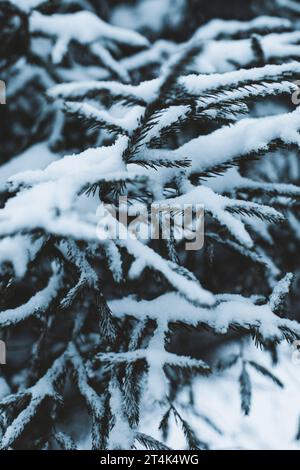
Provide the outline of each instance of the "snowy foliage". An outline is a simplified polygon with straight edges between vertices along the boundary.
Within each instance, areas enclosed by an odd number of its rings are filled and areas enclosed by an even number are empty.
[[[81,0],[74,12],[65,0],[61,8],[44,1],[0,2],[1,19],[20,18],[19,29],[11,33],[16,44],[24,34],[28,42],[13,60],[3,55],[3,73],[8,82],[8,105],[18,110],[23,102],[24,127],[16,125],[5,144],[5,158],[14,157],[0,168],[0,237],[1,295],[0,333],[7,342],[23,333],[29,338],[31,351],[18,373],[4,372],[0,382],[0,449],[82,448],[83,444],[68,422],[67,414],[79,406],[91,436],[84,445],[93,449],[166,448],[165,444],[141,432],[139,425],[145,400],[161,410],[157,425],[164,441],[171,416],[182,429],[189,449],[207,449],[206,437],[197,435],[176,405],[180,389],[190,387],[197,374],[205,376],[215,371],[207,359],[185,351],[180,345],[191,331],[199,335],[208,330],[210,337],[247,336],[274,355],[279,342],[300,339],[300,324],[289,316],[285,306],[293,278],[275,252],[279,234],[297,223],[300,189],[296,182],[269,182],[252,169],[279,152],[300,152],[300,109],[290,103],[300,71],[300,32],[290,18],[262,16],[248,21],[214,19],[199,27],[185,42],[158,38],[152,43],[141,33],[104,20],[92,1]],[[205,205],[205,246],[199,253],[184,251],[185,235],[147,242],[129,233],[118,212],[119,196],[127,196],[132,215],[142,201],[150,211],[151,204],[167,204],[176,220],[176,209],[189,204]],[[239,381],[242,409],[247,416],[251,411],[252,388],[248,369],[252,367],[281,387],[281,382],[272,372],[240,353],[216,365],[221,372],[238,363],[242,366]],[[255,106],[272,98],[290,105],[276,113],[255,114]],[[99,237],[99,217],[116,226],[123,236],[113,239]],[[124,9],[139,14],[150,0],[145,0],[135,6],[119,5],[111,16],[116,24]],[[117,210],[114,215],[106,209],[108,203]],[[22,135],[21,149],[13,141]],[[292,0],[281,7],[294,9]],[[40,103],[36,116],[34,98]],[[177,11],[184,15],[181,1]],[[158,33],[164,23],[157,23]]]

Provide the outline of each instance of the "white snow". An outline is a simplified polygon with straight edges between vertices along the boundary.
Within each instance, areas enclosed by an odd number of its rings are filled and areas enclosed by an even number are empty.
[[[103,244],[103,248],[107,257],[110,270],[111,270],[114,280],[118,283],[122,281],[124,275],[123,272],[123,267],[122,265],[123,263],[120,251],[113,241],[109,240],[108,240]]]
[[[199,73],[220,73],[234,70],[245,67],[256,59],[251,43],[251,39],[242,39],[238,40],[220,40],[216,41],[212,40],[207,42],[202,53],[195,60],[193,69]],[[299,39],[299,31],[290,33],[271,34],[261,37],[260,40],[266,63],[270,62],[275,59],[285,60],[290,60],[291,57],[299,59],[300,51],[298,43]]]
[[[21,392],[11,395],[5,396],[2,400],[0,404],[13,403],[21,397],[26,396],[30,398],[29,404],[23,409],[6,429],[1,441],[1,450],[5,450],[21,435],[28,423],[30,423],[44,399],[48,396],[57,398],[57,393],[54,388],[53,384],[64,372],[66,357],[65,353],[64,355],[58,357],[46,373],[35,385],[27,389],[26,392]]]
[[[140,106],[136,106],[132,107],[127,111],[123,117],[115,117],[107,111],[102,109],[98,109],[94,106],[90,104],[86,103],[80,103],[69,101],[65,102],[66,109],[71,113],[78,114],[87,118],[91,119],[95,122],[104,123],[104,125],[113,126],[119,127],[120,129],[130,133],[137,127],[141,118],[144,113],[144,108]]]
[[[293,278],[294,277],[292,273],[288,273],[276,286],[270,298],[269,303],[271,310],[274,311],[279,307],[282,300],[285,296],[287,296],[290,290],[291,285]]]
[[[9,0],[11,4],[12,3],[14,4],[18,7],[27,12],[37,7],[43,3],[45,3],[45,0]]]
[[[163,64],[166,59],[173,53],[177,50],[177,45],[173,42],[161,39],[153,43],[150,49],[147,49],[132,55],[121,60],[121,65],[128,71],[140,68],[146,65],[157,64]]]
[[[285,74],[295,73],[296,74],[300,73],[300,66],[299,62],[291,62],[286,64],[274,65],[269,64],[262,67],[247,69],[242,69],[225,73],[206,75],[201,74],[197,75],[196,74],[183,76],[178,79],[178,83],[184,87],[188,93],[196,95],[201,95],[201,93],[219,88],[230,86],[231,88],[235,88],[237,86],[241,86],[245,81],[248,85],[249,82],[263,82],[272,79],[277,80]]]
[[[131,254],[136,259],[141,259],[142,263],[147,266],[162,273],[169,282],[174,287],[184,296],[191,301],[196,303],[210,305],[214,304],[214,295],[202,287],[200,283],[183,276],[183,275],[176,273],[176,266],[171,262],[166,260],[157,253],[150,247],[139,241],[134,235],[129,233],[126,226],[121,223],[117,223],[119,236],[116,241],[116,245],[125,247],[129,254]],[[116,221],[108,211],[104,208],[107,224],[111,223],[114,228],[116,224]]]
[[[0,166],[0,190],[4,190],[6,185],[6,181],[12,176],[18,172],[29,170],[43,169],[45,168],[59,157],[58,155],[50,151],[46,143],[39,143],[29,148],[6,163]]]
[[[120,95],[124,97],[132,95],[138,99],[142,99],[147,103],[153,100],[158,92],[161,84],[161,79],[152,79],[154,80],[145,81],[136,86],[112,81],[84,81],[67,83],[63,83],[55,86],[48,90],[48,95],[53,98],[76,99],[82,98],[91,91],[94,92],[108,91],[112,96],[116,96]]]
[[[284,143],[300,145],[300,136],[298,131],[300,127],[300,111],[297,109],[293,112],[280,115],[254,119],[243,119],[231,126],[223,127],[208,135],[195,138],[173,152],[179,159],[187,156],[193,160],[192,167],[187,170],[190,172],[198,171],[201,172],[239,156],[246,157],[249,153],[267,149],[269,143],[276,139],[281,139]]]
[[[261,16],[250,21],[245,21],[214,19],[199,28],[196,32],[193,38],[195,40],[205,40],[214,39],[221,35],[232,35],[237,33],[262,30],[262,32],[268,30],[272,31],[277,28],[291,28],[291,22],[287,19],[268,16]]]
[[[13,186],[17,187],[21,184],[34,185],[30,188],[19,192],[16,197],[8,200],[4,208],[0,210],[0,226],[2,235],[21,230],[30,230],[37,227],[44,228],[49,232],[64,234],[71,234],[77,238],[96,239],[96,219],[94,207],[92,213],[83,214],[80,221],[80,216],[74,208],[76,204],[77,195],[86,184],[96,182],[103,176],[110,175],[114,172],[119,172],[124,165],[121,157],[127,143],[127,137],[118,138],[116,143],[110,147],[105,147],[85,150],[82,154],[67,156],[51,164],[44,170],[29,171],[18,174],[10,180]]]
[[[225,301],[209,309],[195,306],[189,302],[177,293],[167,293],[153,300],[149,301],[142,300],[138,301],[130,297],[124,298],[120,300],[113,300],[109,302],[110,307],[114,315],[123,317],[126,313],[126,315],[135,317],[140,320],[146,318],[159,319],[162,313],[167,322],[182,322],[196,326],[200,324],[205,324],[209,326],[216,332],[220,334],[225,334],[231,326],[236,325],[248,329],[255,327],[265,339],[284,338],[281,328],[288,328],[299,333],[300,329],[299,323],[295,321],[278,317],[271,310],[269,305],[254,305],[251,300],[244,298],[242,302],[239,297],[235,300],[231,300]]]
[[[116,381],[110,384],[109,392],[110,390],[110,405],[113,412],[114,423],[109,436],[108,449],[111,450],[127,450],[131,448],[134,442],[135,436],[135,432],[130,427],[128,421],[124,415],[123,406],[123,397],[119,388]]]
[[[237,364],[227,371],[207,377],[196,376],[192,386],[195,402],[194,409],[190,410],[188,390],[183,390],[178,399],[176,405],[182,415],[195,431],[197,436],[207,441],[211,450],[300,450],[300,443],[294,439],[298,431],[300,410],[295,399],[298,394],[300,384],[299,379],[299,365],[295,365],[292,360],[293,348],[285,343],[279,347],[279,364],[275,366],[271,363],[270,355],[250,344],[245,344],[243,351],[245,359],[252,360],[265,367],[277,376],[284,383],[284,389],[279,388],[252,368],[247,368],[253,388],[250,416],[245,417],[241,411],[238,379],[241,369],[241,363]],[[141,430],[161,440],[161,433],[158,429],[156,416],[160,416],[167,411],[167,405],[154,404],[145,398],[143,402],[144,413],[141,425]],[[176,450],[186,449],[186,441],[180,428],[172,418],[167,445]],[[218,349],[215,357],[225,357],[231,354],[240,354],[240,344],[234,343]],[[209,418],[221,432],[216,431],[205,418]]]
[[[126,82],[130,82],[130,77],[126,69],[121,62],[116,61],[108,50],[99,43],[95,43],[90,46],[92,52],[95,56],[99,58],[102,63],[102,65],[106,67],[116,74],[122,81]]]
[[[9,237],[5,237],[0,240],[0,264],[7,262],[13,263],[12,264],[16,277],[22,277],[26,274],[28,263],[33,260],[35,256],[42,246],[43,242],[42,238],[33,241],[30,236],[28,236],[19,234],[14,236]]]
[[[172,268],[172,264],[164,259],[152,249],[137,240],[127,239],[118,241],[118,244],[125,246],[128,252],[136,258],[141,258],[147,265],[149,267],[162,273],[167,280],[184,296],[191,301],[202,304],[211,305],[214,303],[214,297],[210,292],[202,288],[199,283],[186,278],[179,274]]]
[[[191,174],[212,171],[215,166],[231,162],[236,158],[247,158],[249,153],[267,151],[270,143],[277,139],[299,147],[300,110],[275,116],[242,119],[240,113],[248,109],[243,100],[293,92],[296,88],[290,76],[300,73],[299,62],[247,69],[255,58],[251,38],[232,40],[233,35],[253,30],[264,35],[259,38],[266,62],[300,56],[300,33],[265,34],[270,30],[290,29],[291,22],[280,18],[262,17],[249,22],[214,20],[199,29],[190,42],[181,46],[166,40],[159,40],[148,50],[149,42],[140,33],[122,28],[121,14],[126,15],[124,26],[160,28],[167,14],[172,25],[177,23],[171,13],[175,3],[178,10],[184,5],[182,1],[144,0],[134,11],[130,6],[114,8],[113,20],[118,26],[107,24],[90,11],[48,15],[33,10],[29,17],[31,32],[55,40],[52,57],[54,64],[60,64],[73,40],[88,47],[104,67],[79,65],[71,69],[58,69],[61,80],[81,80],[56,85],[47,92],[51,98],[64,100],[68,111],[97,121],[102,128],[119,127],[119,136],[112,145],[93,148],[61,158],[49,150],[45,143],[35,145],[0,168],[0,188],[16,192],[0,211],[0,263],[11,263],[17,278],[22,278],[45,240],[32,241],[30,233],[38,228],[67,239],[55,246],[77,272],[77,279],[59,305],[68,307],[81,287],[98,290],[102,271],[89,262],[89,255],[105,255],[115,283],[120,283],[124,277],[137,280],[147,268],[162,274],[168,282],[168,291],[152,300],[143,300],[130,296],[108,302],[113,315],[122,321],[127,316],[135,318],[143,330],[149,318],[157,324],[148,342],[136,344],[141,330],[132,334],[129,351],[97,353],[96,359],[114,364],[145,359],[148,365],[148,379],[142,385],[142,393],[151,396],[152,404],[163,404],[168,396],[168,385],[164,365],[210,370],[203,360],[167,352],[168,333],[172,323],[206,327],[223,336],[232,328],[258,332],[266,340],[283,340],[288,331],[300,335],[300,323],[276,315],[276,311],[290,287],[292,275],[288,274],[274,286],[279,271],[267,252],[253,244],[252,232],[271,245],[272,239],[267,226],[242,214],[251,211],[281,221],[282,215],[272,207],[237,199],[238,190],[257,189],[267,192],[276,189],[282,197],[299,196],[299,188],[295,185],[256,182],[240,175],[236,169],[224,170],[224,175],[211,178],[195,187],[188,181]],[[118,223],[121,237],[116,240],[99,239],[97,201],[82,194],[83,190],[102,181],[139,183],[143,177],[143,190],[157,202],[177,206],[200,204],[223,226],[227,227],[234,240],[227,243],[267,268],[266,283],[275,289],[262,306],[258,296],[246,297],[230,294],[215,294],[205,289],[193,273],[162,256]],[[183,143],[178,137],[178,149],[148,149],[147,143],[164,129],[185,120],[191,109],[189,104],[170,105],[154,116],[154,125],[137,147],[132,163],[126,165],[124,155],[131,137],[144,117],[146,106],[157,99],[165,75],[185,46],[203,41],[204,49],[192,65],[196,74],[179,77],[178,91],[196,99],[197,112],[218,119],[217,104],[232,102],[227,115],[239,121]],[[234,368],[226,384],[217,377],[192,383],[199,392],[196,405],[201,410],[203,403],[207,413],[222,421],[219,425],[231,431],[221,437],[209,435],[213,447],[276,447],[279,443],[266,441],[262,424],[266,397],[263,382],[257,382],[265,396],[258,407],[254,404],[254,421],[242,421],[230,405],[234,390]],[[30,401],[4,432],[2,448],[9,447],[32,419],[45,396],[56,396],[54,383],[64,372],[66,364],[72,368],[75,385],[98,424],[104,416],[104,403],[89,381],[91,371],[74,344],[69,344],[66,351],[34,386],[24,392]],[[63,269],[53,263],[53,273],[47,285],[22,305],[0,312],[0,327],[4,328],[45,312],[62,287]],[[134,444],[136,429],[128,424],[118,383],[112,380],[108,389],[112,416],[108,449],[127,449]],[[18,91],[35,75],[52,87],[52,81],[41,67],[28,68],[24,58],[15,65],[16,76],[9,85],[8,96]],[[130,82],[130,72],[145,66],[162,65],[160,77],[133,85],[110,80],[106,68],[124,82]],[[160,168],[158,172],[134,163],[135,158],[153,163],[157,160],[191,160],[189,168]],[[0,378],[0,403],[14,403],[20,395],[12,395],[5,381]],[[143,50],[120,60],[113,58],[119,43]],[[103,93],[121,102],[106,109],[96,101]],[[41,0],[23,0],[18,4],[28,12],[39,4]],[[134,261],[123,271],[121,253],[125,249]],[[60,136],[63,120],[58,114],[52,137]],[[268,414],[276,415],[276,427],[281,425],[281,417],[267,404]],[[104,211],[103,220],[116,225],[116,220]],[[299,384],[297,380],[290,399],[294,403]],[[197,425],[197,415],[189,414],[188,421]],[[288,446],[279,429],[280,447]],[[299,227],[298,220],[288,217],[295,230]],[[83,252],[77,240],[90,243]],[[101,432],[94,425],[93,440]],[[292,8],[294,2],[287,0],[284,4]],[[289,424],[295,421],[289,409]],[[259,436],[254,436],[257,424]]]
[[[50,279],[48,284],[45,288],[38,292],[25,303],[22,305],[13,309],[10,309],[0,312],[0,327],[4,327],[16,324],[20,322],[33,315],[35,315],[45,311],[49,306],[51,302],[56,296],[61,285],[62,278],[62,274],[58,267],[53,264],[53,269],[54,273]]]
[[[30,30],[34,33],[41,33],[49,36],[53,36],[57,38],[52,53],[53,62],[57,64],[61,62],[68,49],[70,41],[75,40],[83,44],[90,44],[101,39],[110,40],[136,47],[145,47],[149,44],[146,38],[136,32],[110,25],[101,20],[98,16],[89,11],[83,11],[67,14],[62,14],[44,15],[40,12],[34,11],[30,17]]]
[[[113,10],[111,19],[112,23],[118,26],[123,26],[124,24],[129,28],[136,30],[141,30],[146,29],[155,32],[159,32],[167,20],[174,28],[179,19],[184,0],[144,0],[136,5],[118,5]]]
[[[103,417],[104,410],[103,403],[103,397],[100,397],[93,388],[89,385],[85,365],[76,347],[73,343],[70,343],[65,354],[70,361],[76,378],[76,384],[80,393],[86,402],[89,409],[92,410],[94,416],[99,420]]]

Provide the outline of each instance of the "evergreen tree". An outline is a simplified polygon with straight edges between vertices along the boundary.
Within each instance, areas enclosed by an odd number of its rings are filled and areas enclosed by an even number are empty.
[[[1,72],[8,85],[8,134],[4,139],[4,159],[20,152],[18,141],[22,135],[22,153],[2,167],[0,223],[1,305],[0,330],[3,340],[22,349],[25,337],[30,350],[15,367],[3,366],[0,387],[0,449],[78,449],[78,431],[71,426],[70,417],[78,412],[90,433],[89,446],[93,449],[128,449],[140,446],[150,449],[165,449],[171,418],[182,428],[188,449],[207,449],[210,444],[191,427],[179,399],[180,391],[190,389],[195,377],[240,367],[239,383],[242,409],[247,416],[251,411],[252,386],[249,370],[254,369],[277,387],[284,385],[270,370],[241,353],[220,358],[212,365],[195,350],[193,355],[183,348],[187,335],[208,333],[211,343],[217,335],[223,338],[249,338],[276,357],[276,346],[282,341],[292,342],[300,336],[300,326],[286,306],[294,274],[287,272],[275,245],[282,233],[292,238],[291,224],[297,220],[300,192],[297,183],[266,181],[263,165],[279,151],[299,154],[300,112],[290,97],[299,95],[296,82],[300,71],[300,34],[295,23],[281,13],[297,2],[278,2],[280,17],[247,15],[242,22],[238,13],[232,20],[207,11],[204,24],[190,30],[190,39],[181,31],[175,41],[160,31],[163,39],[154,38],[152,43],[141,33],[109,23],[110,18],[120,18],[122,2],[24,0],[0,2],[2,47]],[[185,251],[190,231],[175,230],[184,206],[193,204],[205,207],[205,241],[202,251]],[[169,207],[174,228],[169,237],[144,240],[140,237],[154,204]],[[157,427],[161,432],[161,442],[142,432],[140,425],[149,399],[157,414]],[[123,221],[121,196],[132,219],[139,215],[142,202],[147,218],[140,218],[134,235]],[[276,113],[258,112],[269,101],[279,103]],[[116,227],[122,236],[105,237],[107,227]],[[178,9],[183,16],[193,13],[193,2],[188,2],[187,11]],[[155,219],[162,232],[165,221],[163,217]],[[141,9],[143,1],[126,8]],[[24,125],[14,121],[15,112]],[[36,99],[40,104],[34,116]]]

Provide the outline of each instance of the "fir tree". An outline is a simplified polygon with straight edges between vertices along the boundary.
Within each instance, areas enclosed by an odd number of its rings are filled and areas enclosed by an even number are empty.
[[[76,412],[85,417],[92,449],[165,448],[171,418],[182,429],[188,449],[208,449],[209,443],[190,426],[179,398],[181,391],[190,388],[196,375],[207,375],[238,366],[242,410],[247,416],[251,411],[251,398],[255,392],[249,372],[252,368],[277,387],[284,386],[276,375],[241,352],[218,360],[215,366],[197,355],[187,354],[180,347],[188,332],[209,332],[210,338],[247,337],[274,355],[281,340],[291,342],[300,337],[300,324],[289,316],[286,303],[294,275],[285,271],[275,249],[279,233],[290,230],[291,221],[297,219],[300,191],[298,184],[265,181],[258,169],[278,151],[299,152],[300,113],[298,107],[259,117],[253,112],[260,103],[275,99],[290,104],[300,70],[300,33],[289,18],[258,16],[247,21],[214,19],[199,27],[186,42],[160,41],[149,42],[141,33],[111,25],[100,17],[110,12],[97,8],[96,2],[84,0],[54,5],[46,1],[0,2],[1,17],[7,25],[1,33],[10,47],[2,51],[3,73],[8,82],[8,99],[18,108],[25,87],[40,84],[38,95],[43,102],[37,118],[30,116],[35,100],[27,95],[23,118],[34,129],[29,137],[23,128],[23,152],[4,167],[5,184],[1,182],[0,236],[1,292],[0,332],[7,345],[29,339],[30,350],[17,372],[3,367],[0,385],[0,449],[77,449],[79,437],[67,420]],[[128,232],[119,207],[120,196],[126,196],[131,217],[138,215],[141,201],[150,213],[153,204],[168,205],[175,225],[185,204],[205,205],[205,245],[198,253],[184,250],[187,232],[145,242]],[[161,442],[140,430],[147,399],[155,407]],[[123,237],[107,238],[98,235],[105,225],[117,227]],[[11,136],[6,156],[18,153]],[[11,17],[19,17],[18,29],[10,31]],[[16,138],[19,130],[15,124],[10,134]],[[51,45],[45,58],[44,41]],[[24,156],[31,159],[27,169],[24,163]],[[199,416],[215,427],[209,417]]]

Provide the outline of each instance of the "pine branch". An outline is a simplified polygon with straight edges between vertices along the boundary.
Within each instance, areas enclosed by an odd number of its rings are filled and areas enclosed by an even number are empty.
[[[136,436],[136,440],[146,448],[146,449],[151,450],[171,450],[170,447],[169,447],[150,436],[143,433],[137,433]]]
[[[56,402],[60,402],[61,398],[57,393],[55,389],[55,383],[61,376],[64,373],[66,361],[66,355],[65,353],[59,357],[48,370],[46,374],[32,387],[25,391],[22,395],[29,398],[29,402],[6,429],[0,443],[0,447],[3,451],[13,445],[23,433],[36,415],[43,403],[48,398],[50,398],[54,405]],[[0,407],[13,406],[20,397],[19,393],[15,395],[10,396],[0,402]]]
[[[266,377],[272,380],[278,387],[283,388],[284,386],[282,382],[273,374],[264,367],[257,363],[253,361],[247,361],[247,363],[253,367],[255,369],[261,374]]]
[[[77,450],[76,444],[75,443],[71,437],[64,433],[60,431],[55,433],[54,432],[53,438],[55,439],[62,450]]]
[[[100,425],[104,415],[104,402],[102,398],[100,398],[93,388],[89,385],[84,363],[75,345],[74,344],[70,344],[67,351],[68,359],[71,363],[77,386],[80,393],[84,399],[89,412],[90,412],[92,419],[92,441],[93,449],[100,449],[102,440]]]
[[[176,421],[179,421],[186,439],[188,446],[190,450],[208,450],[208,446],[206,443],[199,440],[195,433],[187,422],[188,421],[184,420],[173,405],[171,405],[174,416]]]

